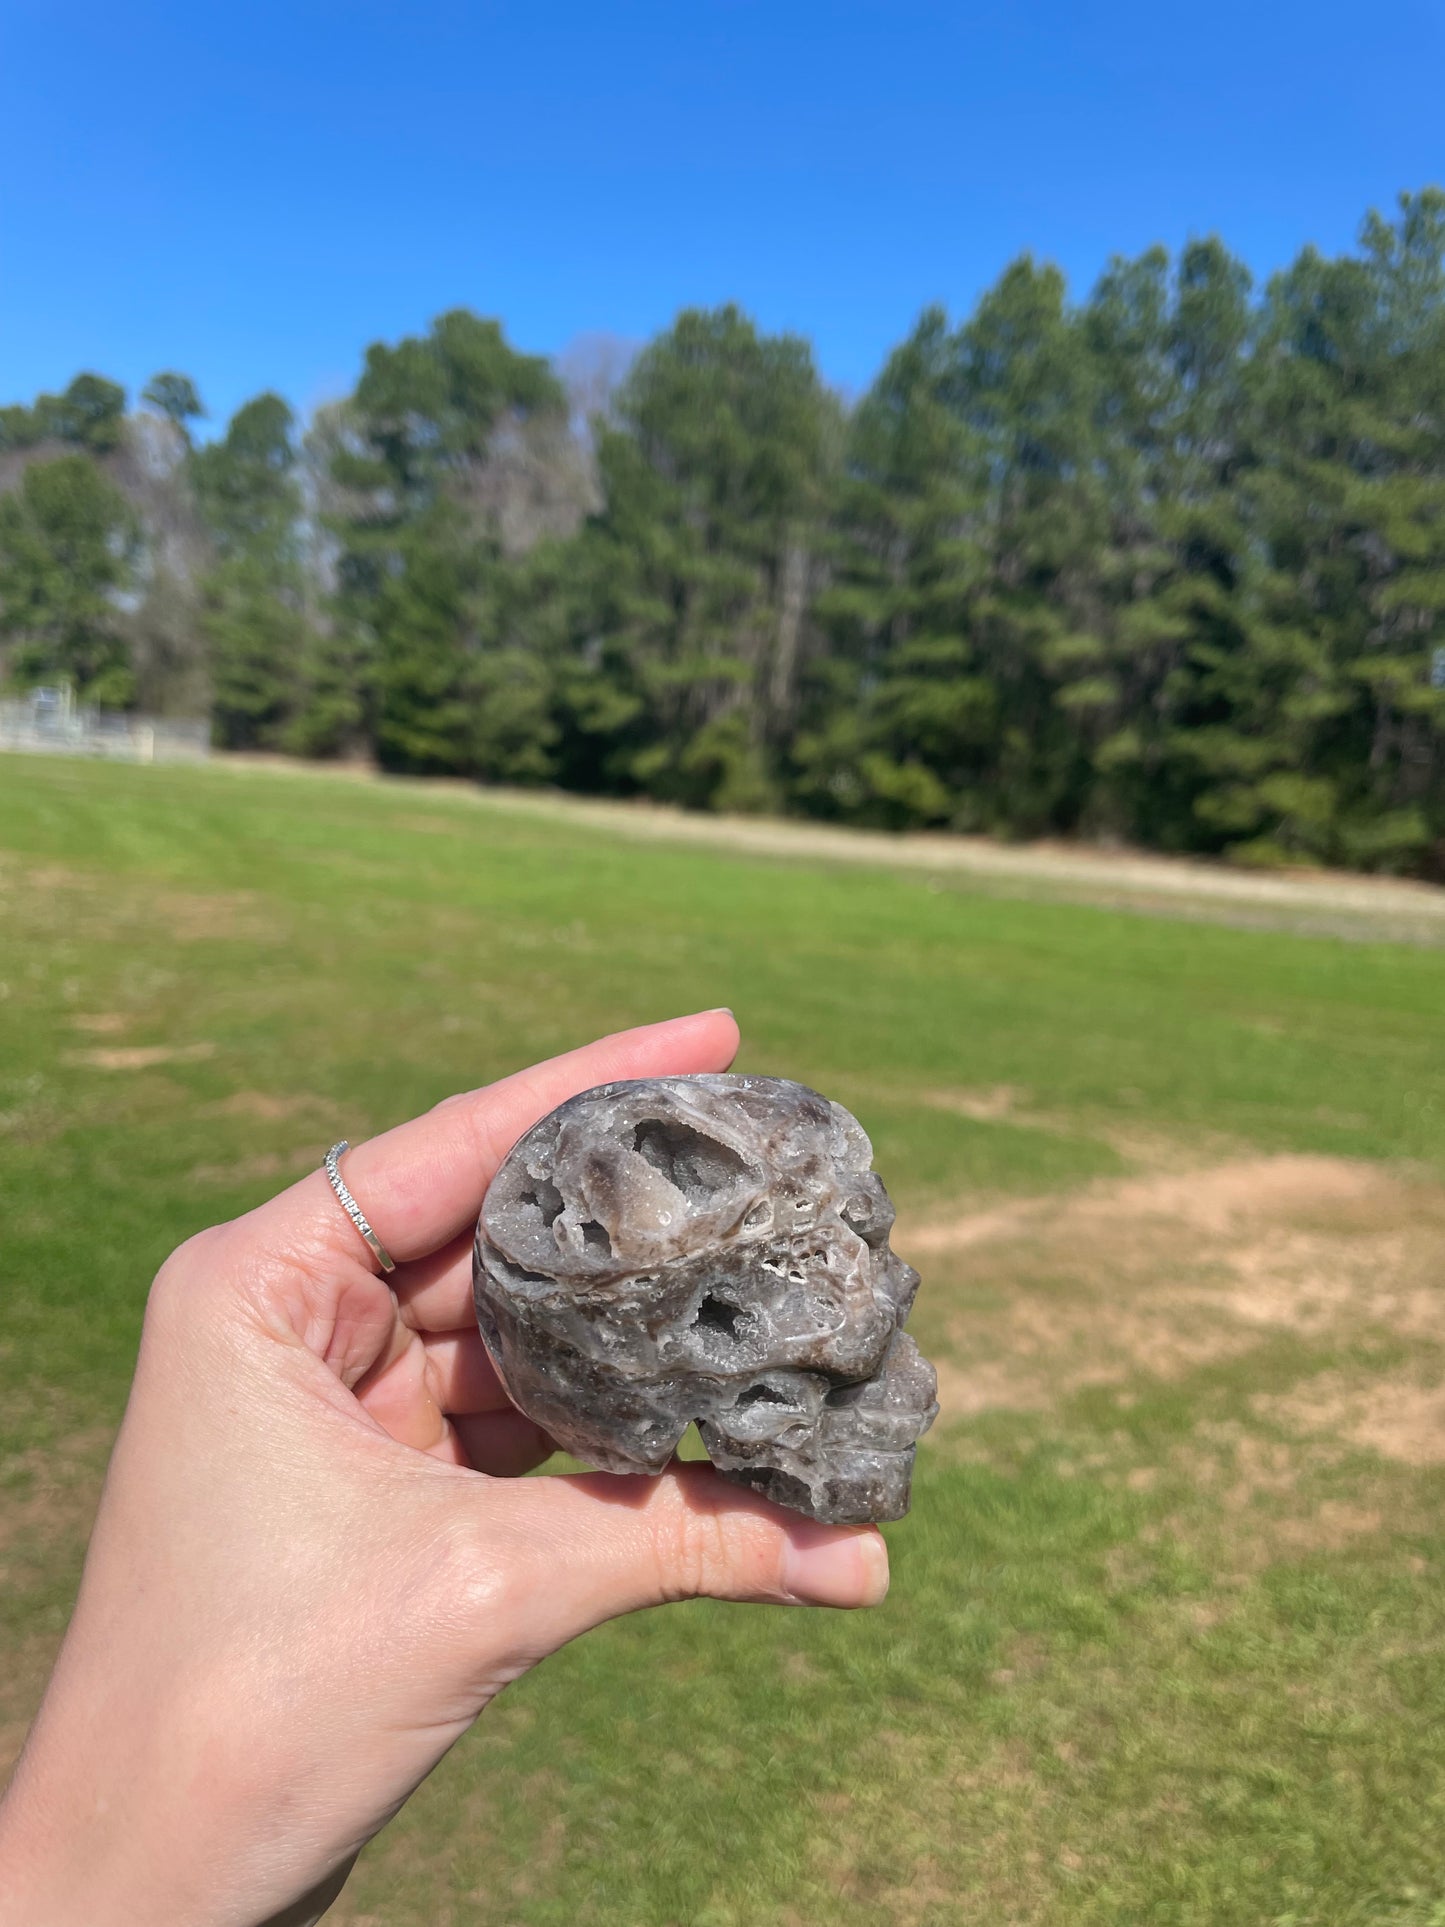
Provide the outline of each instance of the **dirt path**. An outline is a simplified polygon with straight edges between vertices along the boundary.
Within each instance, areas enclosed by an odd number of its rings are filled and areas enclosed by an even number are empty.
[[[698,814],[649,803],[572,797],[550,792],[481,787],[458,781],[386,778],[364,765],[302,765],[271,757],[226,756],[207,767],[239,774],[270,770],[316,780],[376,781],[423,798],[463,797],[480,809],[568,822],[635,840],[728,850],[767,857],[864,865],[978,879],[1015,894],[1060,896],[1086,902],[1367,939],[1445,944],[1445,888],[1342,872],[1248,872],[1199,861],[1057,843],[1003,844],[983,837],[925,833],[896,835],[783,819]]]

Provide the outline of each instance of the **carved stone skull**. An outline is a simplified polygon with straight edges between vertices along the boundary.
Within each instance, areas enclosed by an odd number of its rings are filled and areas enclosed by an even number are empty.
[[[568,1451],[603,1470],[660,1473],[693,1419],[712,1460],[728,1477],[823,1521],[896,1519],[907,1511],[915,1442],[936,1415],[935,1374],[903,1329],[919,1278],[888,1246],[894,1214],[863,1129],[846,1110],[793,1081],[739,1075],[698,1075],[609,1084],[569,1100],[519,1140],[490,1186],[478,1225],[474,1271],[477,1314],[485,1342],[514,1403]]]

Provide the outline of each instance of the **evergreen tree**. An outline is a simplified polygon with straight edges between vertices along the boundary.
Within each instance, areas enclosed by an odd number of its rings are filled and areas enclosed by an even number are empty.
[[[383,764],[404,770],[465,772],[478,765],[476,707],[497,676],[487,656],[497,645],[506,570],[500,532],[481,486],[495,441],[543,416],[565,421],[565,395],[544,361],[511,350],[498,324],[456,310],[437,319],[428,336],[370,348],[331,460],[331,480],[345,503],[333,526],[339,543],[337,617],[367,661],[373,739]]]
[[[217,742],[228,748],[278,747],[286,743],[295,715],[307,633],[298,536],[301,500],[295,473],[294,420],[289,406],[275,394],[264,394],[238,409],[222,439],[192,453],[192,483],[216,548],[216,561],[203,586],[203,623],[210,647],[214,693],[213,722]]]
[[[204,418],[206,412],[194,384],[188,376],[171,371],[156,374],[142,392],[141,399],[172,425],[181,436],[189,443],[191,421]]]
[[[568,735],[592,739],[583,764],[611,784],[717,808],[755,808],[772,799],[774,755],[790,734],[808,643],[807,614],[838,427],[838,412],[820,383],[807,345],[793,336],[762,337],[736,307],[688,312],[641,354],[613,401],[613,423],[600,428],[597,455],[605,506],[586,531],[580,565],[589,593],[584,659],[566,686]]]
[[[133,579],[136,526],[124,499],[87,457],[76,454],[28,465],[15,492],[0,499],[0,638],[8,643],[8,674],[19,686],[67,682],[81,699],[110,707],[126,707],[134,697],[134,679],[123,635],[118,598]]]
[[[78,374],[61,396],[41,394],[32,406],[12,405],[0,410],[0,449],[25,449],[49,442],[62,442],[98,455],[110,454],[121,444],[126,396],[123,387],[93,373]]]
[[[1109,496],[1109,536],[1100,549],[1101,631],[1105,640],[1111,699],[1097,709],[1091,750],[1094,778],[1082,826],[1176,849],[1208,848],[1215,833],[1200,819],[1199,804],[1208,780],[1190,749],[1195,728],[1223,719],[1215,693],[1201,687],[1214,663],[1238,651],[1246,624],[1250,534],[1241,513],[1240,482],[1250,460],[1244,379],[1253,325],[1248,272],[1215,239],[1189,244],[1173,272],[1162,249],[1110,267],[1084,314],[1099,381],[1101,449]]]
[[[966,471],[964,427],[953,399],[955,352],[943,312],[927,311],[853,414],[835,500],[832,580],[819,597],[816,611],[832,647],[811,669],[808,709],[794,748],[793,796],[813,811],[896,828],[964,816],[984,780],[997,724],[996,691],[979,669],[969,618],[987,568],[981,526],[982,490]]]

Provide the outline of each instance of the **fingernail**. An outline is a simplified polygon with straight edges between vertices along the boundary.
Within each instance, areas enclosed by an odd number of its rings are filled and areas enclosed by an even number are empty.
[[[800,1603],[846,1607],[874,1606],[882,1601],[889,1588],[888,1548],[880,1534],[871,1529],[843,1536],[810,1542],[797,1538],[789,1539],[784,1558],[783,1579],[787,1592]]]
[[[719,1006],[712,1007],[702,1013],[707,1015],[718,1014],[725,1014],[733,1017],[734,1013],[730,1006]]]

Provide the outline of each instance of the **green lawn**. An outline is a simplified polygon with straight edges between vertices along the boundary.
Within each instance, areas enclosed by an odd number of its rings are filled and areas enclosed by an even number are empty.
[[[913,1329],[942,1365],[945,1414],[922,1450],[913,1516],[890,1529],[895,1586],[876,1615],[826,1617],[691,1604],[604,1629],[509,1690],[360,1865],[337,1917],[352,1922],[502,1927],[814,1927],[814,1923],[1263,1923],[1443,1927],[1445,1896],[1445,951],[1236,929],[992,893],[972,880],[638,844],[444,788],[347,782],[279,771],[131,769],[0,757],[0,1740],[14,1751],[74,1584],[87,1504],[124,1396],[149,1275],[179,1238],[268,1194],[325,1150],[597,1031],[720,1002],[740,1015],[745,1067],[798,1077],[853,1105],[869,1128],[925,1279]]]

